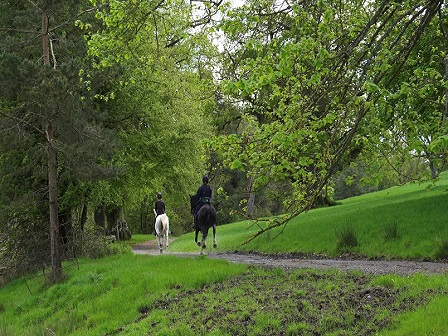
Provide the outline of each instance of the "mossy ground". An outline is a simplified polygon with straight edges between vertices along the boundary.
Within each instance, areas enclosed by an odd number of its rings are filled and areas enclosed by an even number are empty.
[[[151,305],[142,309],[138,330],[148,335],[316,335],[372,335],[391,325],[394,314],[410,310],[424,303],[425,299],[409,295],[405,288],[396,288],[388,286],[371,285],[372,277],[356,273],[294,270],[266,269],[251,267],[249,271],[231,278],[222,283],[208,284],[199,289],[186,291],[175,296],[167,295],[157,300]],[[131,327],[135,332],[136,324]],[[134,334],[131,330],[127,330],[130,334]]]

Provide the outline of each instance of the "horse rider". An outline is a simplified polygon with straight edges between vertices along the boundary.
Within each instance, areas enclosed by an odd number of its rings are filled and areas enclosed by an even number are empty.
[[[212,189],[210,185],[208,184],[209,180],[208,176],[204,175],[202,179],[203,184],[199,187],[196,194],[198,202],[194,213],[195,223],[197,223],[197,218],[199,211],[203,205],[208,204],[210,204],[211,199],[212,195]]]
[[[155,225],[156,220],[157,216],[161,215],[165,213],[165,203],[162,198],[162,193],[158,192],[157,197],[157,199],[155,203],[154,210],[155,217],[154,224]],[[155,230],[154,233],[155,235]]]

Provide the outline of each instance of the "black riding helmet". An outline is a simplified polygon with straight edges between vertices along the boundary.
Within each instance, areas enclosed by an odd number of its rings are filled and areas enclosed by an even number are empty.
[[[204,183],[208,183],[209,181],[209,179],[207,175],[205,175],[204,177],[203,175],[202,182]]]
[[[157,195],[158,200],[159,199],[162,199],[162,194],[159,192]]]

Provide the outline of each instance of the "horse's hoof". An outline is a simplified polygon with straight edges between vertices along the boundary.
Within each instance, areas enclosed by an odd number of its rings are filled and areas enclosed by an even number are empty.
[[[202,249],[206,249],[206,245],[204,243],[202,246]]]
[[[201,243],[199,242],[197,242],[197,246],[201,246]]]
[[[160,249],[160,254],[163,254],[163,249]]]
[[[217,244],[213,244],[213,248],[217,248]]]

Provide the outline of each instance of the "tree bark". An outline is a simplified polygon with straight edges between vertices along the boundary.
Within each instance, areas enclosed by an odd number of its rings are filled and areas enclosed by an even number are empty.
[[[84,228],[87,221],[87,215],[88,207],[87,202],[84,202],[83,206],[80,220],[79,225],[81,231],[84,231]]]
[[[62,263],[60,247],[60,242],[58,212],[58,197],[57,174],[57,170],[56,149],[53,142],[53,134],[51,121],[47,120],[47,141],[48,139],[47,148],[48,161],[49,195],[50,225],[50,238],[51,260],[52,273],[51,276],[54,281],[60,278],[62,274]]]
[[[50,65],[50,57],[49,42],[48,21],[48,17],[46,13],[42,13],[42,43],[43,59],[44,65]]]
[[[247,208],[246,213],[247,217],[251,218],[253,216],[255,209],[255,193],[253,190],[253,182],[254,178],[252,177],[250,177],[247,182],[246,191],[247,189],[248,195]]]
[[[107,234],[116,234],[115,228],[118,222],[120,213],[120,209],[117,207],[111,205],[111,206],[106,207],[105,211],[107,224],[106,233]],[[117,239],[119,239],[118,236]]]
[[[431,172],[431,176],[433,179],[437,178],[438,174],[438,171],[436,166],[434,162],[430,157],[430,155],[428,155],[429,165]]]
[[[102,204],[96,208],[94,214],[94,221],[97,226],[102,228],[103,234],[105,233],[106,223],[106,217],[105,208],[104,204]]]
[[[51,120],[47,118],[46,125],[47,148],[48,164],[49,205],[50,215],[50,239],[51,261],[51,277],[53,281],[57,281],[62,275],[62,261],[60,247],[59,222],[58,217],[58,196],[57,173],[57,151],[53,139],[54,141],[53,125]],[[45,12],[42,15],[42,45],[44,66],[50,66],[49,44],[48,23],[48,17]]]
[[[148,233],[148,221],[149,205],[149,201],[147,197],[145,197],[140,206],[140,229],[142,233]]]

